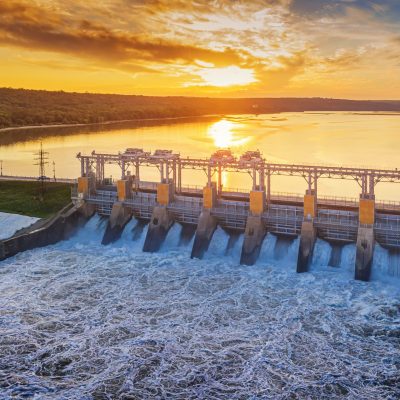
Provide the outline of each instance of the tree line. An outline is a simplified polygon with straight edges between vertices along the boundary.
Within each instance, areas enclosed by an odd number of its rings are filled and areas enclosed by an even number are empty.
[[[0,88],[0,128],[15,127],[35,125],[100,123],[114,121],[133,120],[157,118],[167,118],[220,114],[256,114],[280,112],[323,111],[400,111],[400,101],[361,101],[319,98],[242,98],[238,99],[226,98],[204,98],[171,96],[167,97],[82,93],[74,93],[59,91],[52,91]]]

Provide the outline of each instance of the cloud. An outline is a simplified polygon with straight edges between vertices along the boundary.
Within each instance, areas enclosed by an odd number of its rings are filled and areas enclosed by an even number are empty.
[[[345,15],[349,8],[355,9],[380,16],[385,18],[385,14],[389,12],[398,12],[398,0],[318,0],[292,0],[290,7],[291,12],[309,18],[332,17],[338,17],[341,15]]]
[[[76,23],[50,9],[42,9],[19,2],[0,3],[0,43],[24,48],[66,53],[80,57],[97,59],[103,62],[118,63],[122,66],[129,66],[129,61],[147,61],[161,63],[179,62],[184,63],[193,63],[196,59],[211,63],[217,66],[225,66],[233,64],[242,64],[249,55],[244,51],[240,53],[230,48],[215,50],[164,39],[160,39],[120,32],[115,32],[104,26],[84,19]]]
[[[258,94],[283,93],[287,89],[305,82],[310,86],[325,84],[328,73],[333,80],[336,73],[351,75],[355,85],[380,72],[374,65],[398,66],[399,54],[398,18],[400,7],[397,0],[199,0],[192,1],[182,0],[67,0],[0,0],[0,51],[12,57],[15,63],[37,65],[38,69],[47,67],[62,74],[64,70],[81,69],[94,76],[96,70],[118,75],[129,81],[134,74],[135,90],[140,87],[163,91],[167,88],[173,93],[196,86],[203,93],[221,89],[218,81],[214,86],[206,87],[198,72],[200,68],[209,69],[221,70],[232,67],[252,71],[256,81],[240,87]]]
[[[319,63],[324,68],[325,72],[337,72],[338,70],[342,70],[358,68],[360,67],[364,56],[366,52],[366,49],[352,50],[340,49],[332,56],[326,57],[320,60]]]

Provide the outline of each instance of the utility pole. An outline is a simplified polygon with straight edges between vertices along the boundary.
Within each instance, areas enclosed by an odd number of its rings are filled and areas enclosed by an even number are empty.
[[[0,160],[1,172],[1,176],[3,176],[3,160]]]
[[[56,183],[56,179],[55,166],[55,161],[52,162],[53,168],[53,179]]]
[[[41,198],[43,201],[45,190],[45,183],[46,179],[45,170],[45,165],[48,164],[48,152],[43,151],[42,142],[40,142],[40,150],[36,153],[35,154],[35,161],[37,162],[34,164],[39,166],[39,175],[38,179],[40,182],[40,192]]]

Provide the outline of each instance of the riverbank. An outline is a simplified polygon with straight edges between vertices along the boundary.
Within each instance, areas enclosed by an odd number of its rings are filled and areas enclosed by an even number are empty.
[[[212,115],[197,115],[177,117],[148,118],[143,118],[123,120],[118,120],[102,122],[90,123],[63,124],[55,124],[33,125],[19,126],[3,128],[0,128],[0,133],[5,132],[40,129],[59,128],[88,127],[86,126],[110,126],[123,123],[148,122],[155,122],[176,121],[180,121],[196,119],[202,119],[219,117],[223,117],[225,114],[216,114]]]
[[[56,182],[46,183],[46,190],[43,201],[40,198],[40,182],[1,181],[0,182],[0,212],[17,214],[40,218],[46,218],[51,216],[67,205],[71,200],[71,185],[66,183],[60,183]]]
[[[265,114],[285,112],[324,111],[361,111],[370,112],[383,111],[387,112],[400,111],[400,101],[371,100],[373,101],[320,98],[219,98],[170,96],[164,97],[154,96],[127,95],[59,92],[4,88],[0,88],[0,128],[47,126],[65,124],[101,124],[116,121],[148,121],[154,119],[190,118],[194,116],[237,114]]]

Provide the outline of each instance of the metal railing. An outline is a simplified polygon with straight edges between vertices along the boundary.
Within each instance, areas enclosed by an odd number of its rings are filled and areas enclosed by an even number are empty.
[[[9,181],[28,181],[26,182],[35,181],[39,181],[39,177],[35,176],[27,176],[7,175],[0,175],[0,180]],[[65,178],[53,178],[47,177],[44,179],[46,182],[53,183],[66,183],[73,184],[77,182],[77,179]]]
[[[286,199],[281,204],[271,203],[261,217],[265,221],[268,231],[276,234],[298,235],[301,230],[302,223],[304,219],[303,207],[292,199],[297,199],[302,203],[302,196],[291,193],[281,193],[274,193],[275,198]],[[313,221],[315,226],[318,230],[319,236],[327,240],[334,240],[349,242],[356,240],[359,223],[358,211],[336,208],[318,208],[317,216]],[[230,229],[245,230],[247,218],[250,214],[249,203],[246,199],[238,200],[219,199],[216,206],[211,210],[211,214],[217,218],[220,225],[225,228]],[[167,207],[177,222],[189,224],[197,224],[199,216],[203,209],[203,200],[202,196],[175,195],[173,200]],[[377,212],[374,226],[367,225],[374,228],[377,242],[387,247],[400,248],[400,215]],[[103,215],[110,215],[113,205],[117,200],[117,192],[109,188],[99,189],[95,192],[89,193],[84,196],[78,194],[74,186],[71,190],[71,197],[76,200],[83,199],[95,205],[98,212]],[[157,195],[153,192],[132,192],[132,197],[125,200],[124,204],[132,209],[135,216],[139,218],[150,219],[154,208],[157,204]],[[323,197],[318,201],[333,204],[346,205],[358,203],[356,199]],[[387,207],[397,206],[397,202],[387,202]],[[198,186],[192,185],[191,189],[196,191]]]

